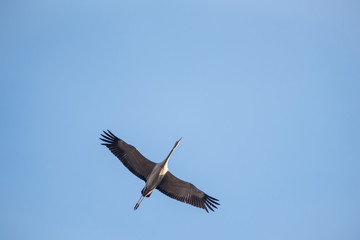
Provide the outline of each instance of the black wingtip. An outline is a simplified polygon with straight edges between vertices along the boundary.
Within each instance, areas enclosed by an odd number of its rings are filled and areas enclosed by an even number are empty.
[[[112,133],[108,130],[107,131],[103,131],[103,134],[99,134],[102,136],[99,138],[102,142],[101,145],[110,146],[110,145],[115,143],[116,141],[117,143],[118,138]]]
[[[107,129],[109,135],[110,134],[112,137],[117,138],[111,131]]]
[[[217,206],[215,205],[221,205],[218,202],[219,200],[215,198],[208,196],[210,195],[205,194],[205,198],[204,196],[203,201],[205,204],[204,203],[205,207],[205,210],[209,209],[213,212],[215,212],[215,209],[217,209]]]
[[[215,198],[208,195],[207,196],[207,197],[213,200],[218,201],[219,201],[219,200]]]
[[[214,212],[213,208],[207,203],[206,204],[207,208],[208,208],[212,211]]]

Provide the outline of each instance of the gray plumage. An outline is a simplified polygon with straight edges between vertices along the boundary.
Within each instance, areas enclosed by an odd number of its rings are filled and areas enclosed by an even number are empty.
[[[102,138],[99,138],[103,141],[102,145],[104,145],[135,175],[146,182],[145,186],[141,192],[142,195],[139,200],[134,209],[136,210],[140,205],[142,201],[145,197],[150,197],[154,189],[158,189],[159,191],[172,198],[200,208],[205,209],[208,213],[208,208],[212,211],[217,208],[218,203],[218,199],[211,197],[200,190],[190,183],[182,180],[176,177],[169,171],[167,166],[169,158],[181,140],[181,138],[176,142],[173,148],[165,160],[159,163],[154,163],[145,157],[134,147],[121,140],[108,130],[108,131],[101,134]]]

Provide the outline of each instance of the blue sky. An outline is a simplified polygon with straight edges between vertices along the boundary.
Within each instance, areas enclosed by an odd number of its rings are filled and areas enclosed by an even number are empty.
[[[156,239],[164,237],[175,239],[269,239],[280,240],[299,239],[354,240],[360,238],[360,124],[360,5],[356,1],[97,1],[1,1],[0,6],[0,105],[1,109],[0,214],[0,239]],[[104,147],[100,145],[99,134],[107,128],[118,136],[136,147],[149,159],[158,162],[164,159],[177,139],[184,137],[169,162],[169,169],[180,178],[190,181],[210,195],[220,199],[222,206],[214,213],[209,213],[171,199],[157,191],[144,201],[138,211],[132,211],[145,183],[133,175]]]

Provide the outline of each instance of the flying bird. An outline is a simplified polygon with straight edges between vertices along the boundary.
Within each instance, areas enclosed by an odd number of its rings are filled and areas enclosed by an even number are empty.
[[[100,139],[107,148],[136,176],[145,181],[145,186],[142,190],[140,200],[135,204],[134,211],[138,208],[145,197],[150,197],[155,188],[159,190],[159,191],[172,198],[203,209],[209,212],[208,209],[212,211],[218,207],[215,205],[220,205],[218,199],[211,197],[200,190],[190,183],[182,180],[173,175],[168,169],[168,162],[171,155],[180,142],[182,138],[178,140],[164,161],[157,163],[151,161],[145,157],[133,146],[128,144],[114,135],[113,133],[108,130],[103,133]]]

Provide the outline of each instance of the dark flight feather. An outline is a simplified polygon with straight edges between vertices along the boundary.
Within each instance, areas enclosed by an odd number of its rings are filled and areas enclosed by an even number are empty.
[[[202,191],[197,188],[192,184],[188,182],[182,180],[176,177],[169,171],[168,171],[162,181],[157,187],[159,191],[172,198],[200,208],[205,209],[208,213],[208,209],[214,212],[213,208],[217,208],[216,205],[221,205],[217,202],[220,200],[209,196]]]
[[[118,138],[112,133],[109,130],[100,135],[104,138],[99,138],[103,141],[102,145],[105,145],[131,172],[142,180],[146,181],[155,165],[155,163],[151,161],[146,158],[133,146],[128,144],[122,140]]]

